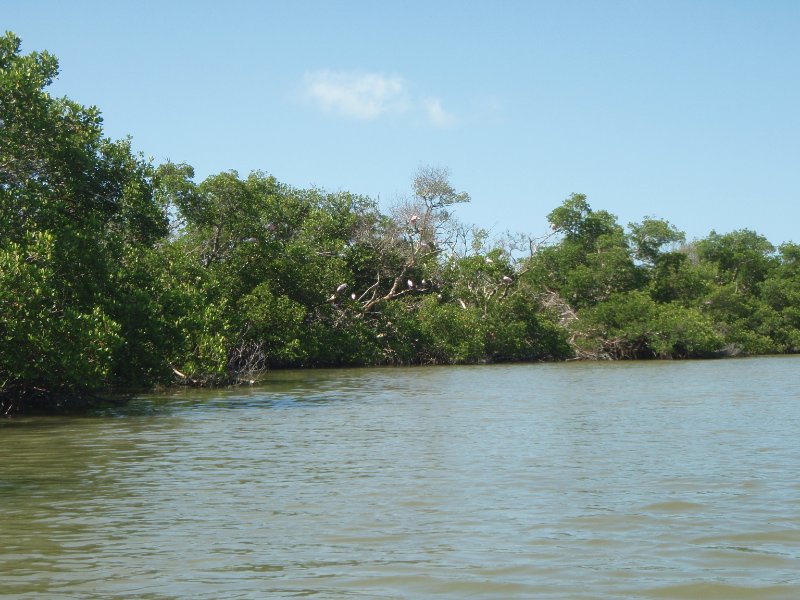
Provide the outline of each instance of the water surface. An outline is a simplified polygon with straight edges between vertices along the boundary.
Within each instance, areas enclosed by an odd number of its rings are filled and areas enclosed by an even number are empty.
[[[83,417],[24,417],[0,421],[0,597],[17,598],[497,598],[592,599],[647,598],[792,599],[800,596],[800,356],[717,361],[541,364],[535,365],[275,372],[261,385],[245,389],[141,397],[126,407]]]

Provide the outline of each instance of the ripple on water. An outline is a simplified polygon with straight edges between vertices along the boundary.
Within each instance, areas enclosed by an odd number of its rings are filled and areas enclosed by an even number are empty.
[[[706,507],[702,504],[694,502],[677,500],[673,500],[669,501],[657,502],[644,506],[641,510],[646,511],[676,514],[691,512],[702,512]]]
[[[638,593],[651,598],[721,600],[788,600],[792,598],[796,598],[798,589],[796,585],[789,584],[785,585],[772,585],[756,587],[752,586],[740,586],[717,582],[699,582],[665,586],[657,588],[637,590]]]
[[[5,460],[0,461],[0,597],[7,598],[405,598],[588,599],[661,598],[800,599],[800,489],[795,472],[800,460],[800,401],[796,357],[739,361],[489,366],[475,368],[342,370],[280,373],[253,388],[138,398],[132,405],[85,418],[28,418],[0,422]]]

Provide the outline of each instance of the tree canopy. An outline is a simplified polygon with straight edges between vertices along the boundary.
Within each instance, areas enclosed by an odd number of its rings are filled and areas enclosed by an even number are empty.
[[[800,349],[800,247],[790,242],[777,248],[755,231],[741,230],[687,242],[684,233],[667,221],[649,216],[624,228],[610,212],[592,209],[586,196],[574,193],[549,212],[550,233],[491,241],[486,231],[460,224],[453,213],[470,195],[456,190],[446,168],[422,167],[413,178],[407,198],[385,210],[370,198],[345,192],[293,188],[264,173],[224,171],[197,182],[191,165],[168,163],[155,165],[132,151],[130,141],[104,138],[100,112],[46,92],[58,72],[57,60],[45,52],[22,55],[19,38],[10,33],[0,38],[0,409],[3,413],[85,405],[108,394],[167,385],[212,385],[249,381],[267,369],[283,367],[553,360],[566,359],[687,358],[759,353],[794,353]]]

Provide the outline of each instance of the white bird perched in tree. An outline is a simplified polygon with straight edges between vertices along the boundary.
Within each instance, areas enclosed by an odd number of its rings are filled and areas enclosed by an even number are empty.
[[[414,282],[410,279],[407,280],[407,285],[409,289],[413,288],[414,286]]]
[[[355,293],[352,293],[351,295],[351,299],[354,300],[356,300],[357,297]]]
[[[513,279],[510,277],[506,275],[507,276],[503,276],[502,280],[506,285],[513,283]]]
[[[416,227],[417,221],[419,220],[419,216],[417,214],[413,214],[409,219],[409,222],[411,225]]]
[[[347,283],[341,283],[336,289],[336,293],[339,293],[347,289],[348,285]]]
[[[485,257],[485,263],[488,264],[492,264],[494,262],[489,256]]]

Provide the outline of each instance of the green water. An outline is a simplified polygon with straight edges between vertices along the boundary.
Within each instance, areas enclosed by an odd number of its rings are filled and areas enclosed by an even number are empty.
[[[275,372],[263,385],[247,389],[142,397],[121,409],[84,417],[28,417],[0,420],[0,598],[497,598],[594,599],[639,598],[795,599],[800,593],[800,356],[705,362],[582,363],[504,366]]]

